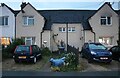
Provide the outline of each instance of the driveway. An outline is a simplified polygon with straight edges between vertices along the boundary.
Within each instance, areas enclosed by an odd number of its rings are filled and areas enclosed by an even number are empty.
[[[116,71],[120,70],[120,68],[119,65],[120,67],[120,62],[113,60],[110,64],[100,63],[96,62],[92,63],[88,63],[88,62],[85,58],[81,58],[79,59],[80,63],[84,63],[85,69],[81,71],[83,72],[90,71]]]
[[[45,60],[45,58],[44,58],[40,60],[35,64],[32,64],[28,63],[30,64],[24,63],[22,63],[16,64],[13,59],[9,59],[4,61],[3,63],[2,61],[2,67],[3,71],[38,71],[47,72],[51,72],[50,65],[50,64],[49,60]],[[120,62],[115,61],[113,60],[110,64],[98,63],[88,63],[86,59],[82,58],[79,58],[79,62],[81,66],[82,64],[82,70],[79,72],[94,71],[115,71],[120,70],[119,65],[120,67]]]

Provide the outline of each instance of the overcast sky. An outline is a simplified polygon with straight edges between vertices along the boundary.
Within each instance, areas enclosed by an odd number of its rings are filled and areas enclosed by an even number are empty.
[[[105,3],[103,2],[111,2],[113,8],[116,10],[118,9],[118,3],[120,0],[0,0],[0,3],[4,3],[8,5],[10,7],[15,10],[20,10],[20,6],[22,2],[28,2],[32,4],[36,9],[43,10],[45,10],[48,9],[46,10],[51,9],[75,9],[84,10],[82,9],[87,10],[96,10],[101,6]]]

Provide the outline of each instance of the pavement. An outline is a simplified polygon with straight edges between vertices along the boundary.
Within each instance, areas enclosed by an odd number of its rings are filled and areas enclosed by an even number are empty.
[[[119,74],[120,71],[105,71],[93,72],[48,72],[50,73],[46,72],[42,72],[30,71],[3,71],[3,76],[116,76],[120,75],[120,72]],[[114,73],[114,74],[113,75],[113,73]]]

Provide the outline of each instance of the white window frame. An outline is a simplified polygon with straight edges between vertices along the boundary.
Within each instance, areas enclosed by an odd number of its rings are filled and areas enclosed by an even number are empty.
[[[99,37],[99,42],[103,44],[108,45],[113,45],[112,41],[113,43],[113,37],[111,36],[108,37]],[[111,42],[106,44],[104,40],[108,38],[110,41]],[[101,39],[101,42],[100,41]]]
[[[59,27],[59,30],[61,32],[66,32],[66,28],[65,27]],[[61,31],[60,29],[61,28]]]
[[[103,25],[107,25],[108,26],[112,25],[112,17],[110,16],[101,16],[100,20],[100,24]],[[103,24],[101,23],[102,19],[105,20],[106,24]],[[108,24],[108,17],[110,17],[110,24]]]
[[[30,43],[32,46],[32,37],[25,37],[25,45],[28,39],[29,40],[30,40],[31,43]]]
[[[34,16],[23,16],[23,25],[26,26],[30,26],[34,25]],[[29,24],[29,20],[33,20],[33,24],[31,25]],[[26,23],[25,25],[25,18],[27,18]],[[31,17],[32,17],[32,18],[31,19]]]
[[[9,22],[9,18],[8,17],[10,16],[2,16],[1,18],[0,16],[1,20],[1,26],[8,26]],[[7,19],[7,25],[6,22],[6,17]],[[2,23],[3,23],[3,24],[2,25]]]
[[[75,27],[68,27],[68,32],[76,32],[75,31]],[[71,31],[69,31],[69,30],[70,30]]]
[[[68,27],[68,32],[75,32],[75,27]],[[66,32],[66,27],[59,27],[59,31],[62,32]],[[64,31],[64,29],[65,29],[65,30]]]
[[[20,37],[25,41],[25,45],[28,45],[26,44],[28,39],[29,41],[30,39],[30,45],[35,45],[36,44],[35,37]]]

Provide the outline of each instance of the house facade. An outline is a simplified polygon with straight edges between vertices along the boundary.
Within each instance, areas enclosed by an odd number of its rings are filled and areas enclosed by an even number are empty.
[[[40,45],[41,41],[41,35],[42,29],[44,26],[44,19],[37,11],[30,3],[25,4],[27,3],[22,3],[21,8],[21,9],[17,15],[16,18],[16,38],[20,38],[24,39],[26,45],[36,45],[41,46],[41,43]]]
[[[109,2],[104,3],[98,10],[37,10],[29,3],[24,3],[24,1],[21,5],[21,9],[18,13],[16,17],[15,23],[16,27],[15,26],[16,34],[16,38],[20,38],[24,39],[26,45],[33,45],[35,44],[39,46],[39,47],[43,47],[43,46],[47,47],[52,51],[56,51],[61,47],[65,47],[65,49],[67,48],[67,44],[74,47],[79,48],[80,51],[82,46],[85,42],[99,42],[103,44],[108,47],[110,46],[117,45],[118,35],[118,29],[119,25],[118,16],[118,11],[114,10],[111,6]]]
[[[1,3],[0,10],[0,44],[7,45],[9,45],[11,40],[14,38],[15,38],[15,15],[13,10],[5,4],[3,3]]]
[[[86,42],[99,42],[103,44],[107,47],[111,47],[115,45],[117,45],[118,36],[119,24],[117,11],[116,11],[111,7],[110,3],[108,3],[106,2],[105,4],[101,6],[98,10],[61,10],[45,11],[40,13],[43,14],[44,17],[46,17],[47,21],[50,21],[46,23],[49,24],[44,26],[45,27],[44,31],[50,32],[45,34],[49,35],[49,36],[45,37],[45,35],[43,37],[43,41],[47,41],[49,43],[46,43],[47,47],[51,47],[49,48],[53,51],[58,50],[58,46],[60,41],[63,41],[65,43],[65,47],[66,47],[68,43],[68,45],[73,46],[80,49],[78,50],[81,50],[82,45]],[[68,30],[68,34],[67,32]]]

